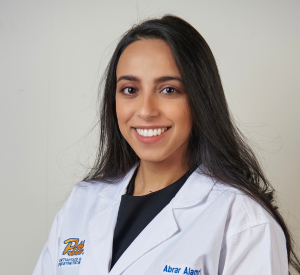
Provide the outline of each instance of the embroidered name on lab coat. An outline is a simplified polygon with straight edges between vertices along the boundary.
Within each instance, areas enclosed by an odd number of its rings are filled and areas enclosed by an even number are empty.
[[[201,269],[197,270],[198,269],[192,269],[189,267],[181,268],[175,267],[169,266],[171,265],[166,265],[163,270],[163,272],[172,273],[182,274],[193,275],[201,275]]]

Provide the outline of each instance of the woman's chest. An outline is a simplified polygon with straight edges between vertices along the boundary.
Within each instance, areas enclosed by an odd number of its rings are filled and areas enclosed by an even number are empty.
[[[178,211],[175,214],[172,209],[167,207],[140,233],[123,254],[116,263],[112,270],[109,269],[112,251],[113,231],[113,225],[102,225],[97,223],[83,227],[79,230],[75,228],[69,228],[69,231],[64,229],[64,236],[60,239],[59,248],[58,270],[57,274],[109,274],[113,275],[122,274],[166,274],[168,273],[193,275],[198,274],[217,274],[218,263],[223,241],[225,222],[222,218],[213,218],[207,213],[198,214]]]

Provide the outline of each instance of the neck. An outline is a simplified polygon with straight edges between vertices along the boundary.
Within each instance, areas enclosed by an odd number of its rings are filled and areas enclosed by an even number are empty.
[[[149,162],[141,160],[140,164],[139,169],[136,176],[133,194],[133,196],[140,196],[148,194],[151,192],[154,192],[164,188],[171,184],[183,176],[189,169],[189,167],[181,161],[178,163],[174,163],[174,158],[173,160],[160,162]]]

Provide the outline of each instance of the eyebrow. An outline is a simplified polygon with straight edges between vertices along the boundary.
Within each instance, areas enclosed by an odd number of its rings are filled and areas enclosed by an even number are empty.
[[[181,79],[182,78],[177,77],[167,76],[161,76],[163,77],[156,78],[154,81],[155,84],[166,81],[172,80],[176,80],[182,83],[183,83]],[[140,80],[139,78],[132,75],[124,75],[126,76],[121,76],[117,81],[117,83],[122,80],[126,80],[138,82],[140,83],[141,82],[141,78]]]

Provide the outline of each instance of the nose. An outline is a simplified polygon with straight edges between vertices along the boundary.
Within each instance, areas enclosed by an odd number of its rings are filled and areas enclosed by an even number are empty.
[[[152,93],[143,93],[143,94],[140,98],[140,100],[138,110],[138,115],[141,119],[146,120],[146,121],[158,116],[159,114],[159,103],[157,97]]]

